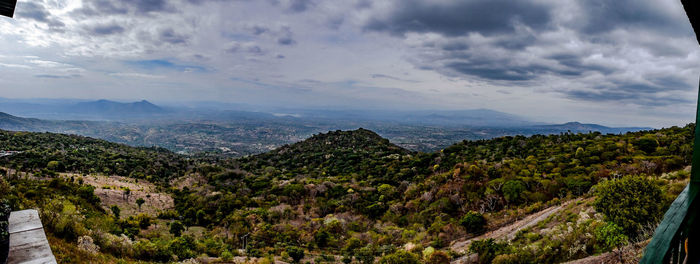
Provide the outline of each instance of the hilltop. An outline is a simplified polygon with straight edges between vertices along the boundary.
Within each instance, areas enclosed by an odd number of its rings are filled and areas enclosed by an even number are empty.
[[[101,99],[103,100],[99,100],[90,102],[83,102],[67,107],[66,111],[73,113],[88,113],[95,116],[134,116],[158,114],[167,112],[162,108],[153,104],[148,101],[144,100],[136,102],[132,102],[124,103]]]
[[[285,145],[269,152],[240,159],[243,169],[257,171],[270,166],[281,169],[284,173],[307,174],[313,176],[336,175],[357,173],[365,175],[370,174],[374,164],[381,162],[386,159],[397,159],[412,152],[390,143],[388,139],[383,138],[374,132],[363,128],[349,131],[333,131],[317,134],[300,142],[289,145]]]

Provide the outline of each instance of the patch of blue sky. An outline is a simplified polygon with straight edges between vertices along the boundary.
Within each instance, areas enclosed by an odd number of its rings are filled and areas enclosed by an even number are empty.
[[[126,61],[126,64],[135,67],[148,70],[155,70],[162,69],[178,71],[183,72],[208,72],[209,70],[204,67],[196,65],[182,64],[178,63],[165,59],[155,59],[153,60],[146,60]]]

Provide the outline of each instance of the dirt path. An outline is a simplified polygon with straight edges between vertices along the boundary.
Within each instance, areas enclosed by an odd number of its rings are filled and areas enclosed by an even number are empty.
[[[581,199],[575,199],[561,204],[561,205],[550,207],[528,216],[511,224],[498,229],[467,240],[454,242],[450,247],[453,251],[462,254],[466,254],[470,245],[473,241],[492,238],[498,240],[512,240],[519,231],[532,226],[546,219],[551,215],[561,210],[573,202],[580,200]],[[471,263],[475,256],[469,255],[464,255],[463,257],[453,260],[452,263]]]
[[[619,263],[618,259],[616,257],[613,252],[607,252],[609,253],[605,253],[598,255],[590,256],[585,258],[571,261],[564,263],[565,264],[606,264]]]

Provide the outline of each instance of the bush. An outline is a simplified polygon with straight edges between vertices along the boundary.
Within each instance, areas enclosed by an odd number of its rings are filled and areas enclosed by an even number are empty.
[[[419,264],[420,260],[418,256],[417,255],[403,250],[399,250],[391,254],[389,254],[383,257],[379,260],[379,264]]]
[[[658,144],[656,140],[651,138],[642,138],[638,140],[633,144],[638,148],[648,154],[655,152],[657,147],[658,147]]]
[[[475,234],[482,234],[485,230],[486,220],[482,214],[473,211],[469,211],[460,221],[460,224],[465,228],[467,232]]]
[[[294,263],[300,263],[300,260],[304,258],[305,254],[304,253],[304,249],[298,247],[292,246],[286,248],[286,251],[288,254],[292,259]]]
[[[472,243],[469,248],[470,252],[478,254],[478,263],[491,263],[497,255],[508,253],[508,243],[499,243],[492,239],[487,239],[483,240],[477,240]]]
[[[625,176],[624,178],[599,183],[597,187],[597,195],[594,206],[597,211],[605,214],[607,220],[612,222],[623,229],[627,236],[634,237],[637,233],[641,226],[655,221],[662,215],[664,204],[661,188],[653,181],[645,177],[635,176]]]
[[[172,254],[177,255],[179,259],[186,259],[191,258],[195,256],[195,252],[193,251],[195,248],[195,243],[194,238],[188,235],[187,235],[176,238],[170,242],[168,248]]]
[[[183,230],[184,232],[184,227],[180,221],[175,221],[171,223],[170,226],[169,232],[175,236],[177,237],[181,236],[182,232]]]
[[[441,251],[435,251],[435,252],[431,254],[428,258],[426,263],[429,264],[449,264],[450,262],[450,257],[445,253]]]
[[[604,225],[600,226],[595,232],[596,238],[601,245],[608,251],[623,246],[627,242],[627,238],[624,234],[622,228],[613,223],[609,222]]]
[[[375,256],[375,252],[371,244],[356,250],[355,255],[356,259],[361,263],[366,264],[370,264],[374,263]]]
[[[524,185],[521,181],[516,180],[512,180],[505,183],[502,188],[504,197],[509,203],[516,203],[519,201],[521,193],[526,190],[525,186]]]
[[[330,234],[328,232],[324,231],[319,231],[314,234],[314,240],[317,246],[317,247],[322,248],[326,247],[330,238]]]

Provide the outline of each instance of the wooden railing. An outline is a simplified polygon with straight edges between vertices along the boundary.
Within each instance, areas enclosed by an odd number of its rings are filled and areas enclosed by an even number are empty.
[[[654,236],[644,252],[644,255],[640,263],[650,264],[665,263],[698,263],[698,256],[697,252],[698,244],[698,222],[696,218],[698,210],[698,204],[697,199],[698,187],[698,183],[690,183],[676,199],[666,213],[663,220],[656,230]],[[689,250],[694,248],[695,252]]]
[[[697,218],[700,202],[697,197],[700,189],[700,88],[699,89],[696,116],[691,174],[690,182],[675,200],[665,214],[663,220],[656,229],[653,238],[647,246],[642,259],[640,263],[648,264],[667,263],[700,263],[700,222]],[[683,6],[694,30],[698,41],[700,44],[700,21],[700,14],[698,10],[700,6],[696,0],[680,0]]]

